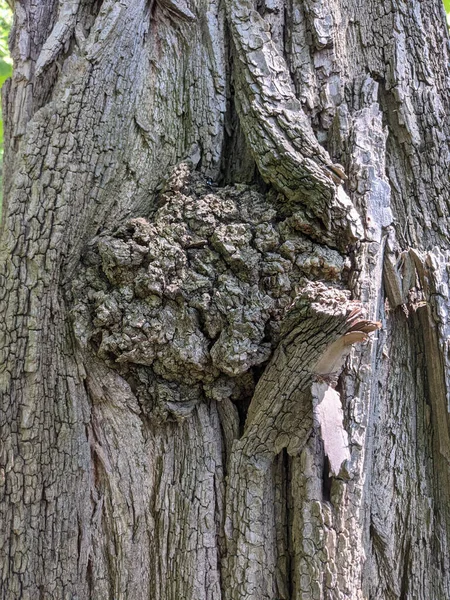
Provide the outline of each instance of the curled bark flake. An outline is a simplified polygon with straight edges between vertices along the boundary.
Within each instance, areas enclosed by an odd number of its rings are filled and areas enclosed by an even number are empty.
[[[330,345],[320,359],[314,368],[314,372],[318,375],[328,375],[337,373],[342,368],[343,364],[351,349],[351,345],[355,343],[367,341],[368,337],[366,333],[359,331],[354,331],[344,335]]]
[[[352,344],[366,342],[369,338],[369,334],[381,328],[381,323],[377,321],[364,320],[360,320],[361,309],[357,309],[352,312],[347,320],[347,331],[340,337],[329,345],[313,368],[313,372],[323,380],[325,376],[337,379],[343,367],[346,357],[350,354]]]

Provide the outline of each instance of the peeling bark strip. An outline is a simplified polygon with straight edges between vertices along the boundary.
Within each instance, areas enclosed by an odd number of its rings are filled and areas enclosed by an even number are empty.
[[[297,0],[237,1],[176,0],[17,1],[11,41],[15,72],[4,92],[5,141],[4,196],[0,256],[0,600],[223,600],[413,600],[446,600],[450,597],[449,366],[448,299],[450,123],[448,36],[441,1]]]

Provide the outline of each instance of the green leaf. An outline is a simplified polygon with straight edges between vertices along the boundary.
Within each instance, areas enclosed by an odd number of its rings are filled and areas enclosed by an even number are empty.
[[[1,87],[7,78],[11,77],[12,73],[12,65],[7,62],[1,57],[0,58],[0,87]]]
[[[8,42],[8,38],[12,22],[12,13],[9,6],[4,0],[0,0],[0,87],[4,84],[5,80],[9,78],[12,74],[12,62],[9,51]],[[3,157],[3,122],[0,107],[0,213],[1,215],[2,193],[2,169],[1,164]]]
[[[8,38],[10,30],[12,23],[12,13],[8,5],[4,0],[0,0],[0,57],[6,62],[12,62],[10,57],[8,45]]]

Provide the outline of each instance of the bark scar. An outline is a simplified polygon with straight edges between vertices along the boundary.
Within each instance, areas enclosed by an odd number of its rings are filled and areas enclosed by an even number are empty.
[[[366,342],[369,338],[369,334],[381,328],[381,323],[377,321],[365,320],[359,320],[359,312],[354,312],[347,321],[350,325],[349,330],[327,347],[314,368],[315,380],[312,385],[313,407],[316,426],[319,428],[324,447],[324,452],[328,456],[330,467],[330,474],[335,477],[339,475],[343,464],[350,459],[350,455],[347,432],[345,429],[340,394],[334,389],[346,358],[354,344]]]

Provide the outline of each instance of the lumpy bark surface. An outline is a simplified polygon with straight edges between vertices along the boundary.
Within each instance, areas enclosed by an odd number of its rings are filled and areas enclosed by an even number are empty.
[[[242,400],[251,398],[255,380],[255,368],[266,364],[279,340],[281,323],[289,310],[305,277],[327,279],[338,286],[348,272],[349,262],[335,250],[313,243],[302,231],[302,223],[295,211],[295,207],[272,194],[270,199],[246,185],[218,188],[209,184],[187,164],[183,163],[175,169],[159,201],[160,206],[149,219],[133,219],[113,232],[103,234],[92,241],[82,259],[82,266],[73,285],[74,306],[71,312],[78,341],[107,364],[118,371],[131,385],[145,413],[150,415],[153,411],[186,417],[201,398]]]

